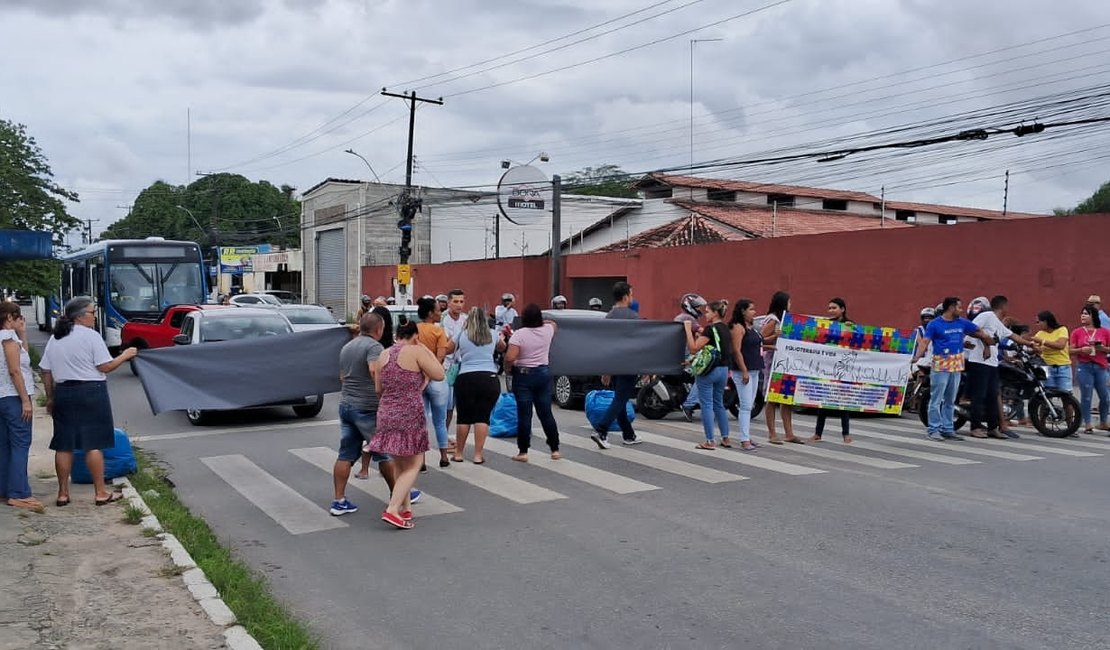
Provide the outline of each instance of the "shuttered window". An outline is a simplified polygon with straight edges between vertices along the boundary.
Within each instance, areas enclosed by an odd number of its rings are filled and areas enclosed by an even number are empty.
[[[337,318],[345,318],[348,310],[346,302],[346,262],[345,229],[323,230],[317,234],[316,247],[316,257],[317,301],[324,306],[330,307]]]

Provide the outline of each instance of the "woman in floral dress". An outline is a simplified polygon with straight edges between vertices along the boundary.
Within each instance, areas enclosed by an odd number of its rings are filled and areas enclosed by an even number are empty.
[[[381,355],[375,365],[375,387],[379,396],[376,432],[370,442],[370,451],[391,455],[395,463],[396,477],[389,504],[382,515],[382,520],[398,528],[409,529],[413,527],[409,496],[429,446],[422,396],[423,391],[429,381],[444,380],[444,367],[429,350],[418,342],[416,322],[409,322],[399,327],[395,333],[396,343]]]

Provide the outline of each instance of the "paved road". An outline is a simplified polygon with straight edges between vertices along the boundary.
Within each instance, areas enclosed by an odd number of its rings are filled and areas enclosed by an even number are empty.
[[[394,531],[378,520],[382,481],[353,482],[349,495],[362,509],[342,518],[329,517],[330,467],[338,434],[334,396],[316,420],[296,420],[288,409],[228,415],[210,427],[191,427],[181,413],[151,416],[136,378],[122,370],[109,380],[118,422],[168,464],[181,497],[272,584],[277,594],[321,633],[328,648],[715,648],[1108,648],[1106,606],[1110,585],[1110,524],[1105,495],[1110,489],[1110,439],[1044,440],[1030,433],[1018,441],[926,442],[912,419],[852,421],[858,445],[847,447],[834,439],[820,445],[764,447],[754,455],[735,450],[696,451],[701,426],[677,419],[637,424],[648,442],[601,452],[588,441],[581,412],[558,413],[566,460],[554,464],[538,453],[527,466],[491,452],[486,466],[431,467],[418,484],[437,499],[416,506],[417,529]],[[811,431],[812,419],[801,417],[798,431]],[[513,445],[504,442],[494,449],[510,453]]]

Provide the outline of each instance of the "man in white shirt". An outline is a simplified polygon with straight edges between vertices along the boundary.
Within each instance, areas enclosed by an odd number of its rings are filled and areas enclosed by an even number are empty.
[[[504,293],[501,298],[501,305],[497,306],[494,313],[496,329],[500,330],[507,325],[512,325],[514,321],[518,318],[518,314],[514,307],[515,299],[514,295],[510,293]]]
[[[468,315],[466,311],[465,295],[463,289],[451,289],[446,296],[447,309],[441,319],[441,325],[449,341],[454,342],[457,348],[457,339],[462,332],[467,320]],[[446,423],[449,429],[453,418],[454,402],[454,386],[447,386],[448,396],[446,418]],[[456,353],[452,352],[446,356],[444,361],[445,369],[449,370],[454,365]]]
[[[971,436],[978,438],[992,437],[1002,439],[1019,437],[1015,432],[1000,432],[999,384],[998,354],[989,354],[984,358],[983,350],[984,344],[980,339],[969,337],[971,347],[967,353],[968,394],[971,401]],[[1013,332],[1003,323],[1008,311],[1008,299],[1004,296],[996,295],[989,302],[990,309],[981,311],[972,322],[997,342],[1009,339],[1021,344],[1031,345],[1031,341]],[[976,300],[985,302],[985,297]]]

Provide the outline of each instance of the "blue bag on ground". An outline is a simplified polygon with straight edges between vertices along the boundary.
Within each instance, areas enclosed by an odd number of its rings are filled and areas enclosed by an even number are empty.
[[[114,431],[114,447],[102,450],[104,458],[104,476],[105,480],[121,477],[137,471],[137,463],[127,433],[117,427]],[[71,476],[73,482],[80,484],[89,484],[93,482],[85,463],[85,450],[75,450]]]
[[[516,437],[517,431],[517,407],[515,396],[511,393],[502,393],[499,398],[490,416],[489,436],[500,438]]]
[[[588,393],[585,399],[585,410],[588,421],[593,426],[597,426],[610,406],[614,398],[614,392],[610,390],[595,390]],[[626,412],[630,422],[635,420],[635,411],[630,399],[626,404]],[[612,432],[621,430],[615,418],[610,424],[608,430]]]

